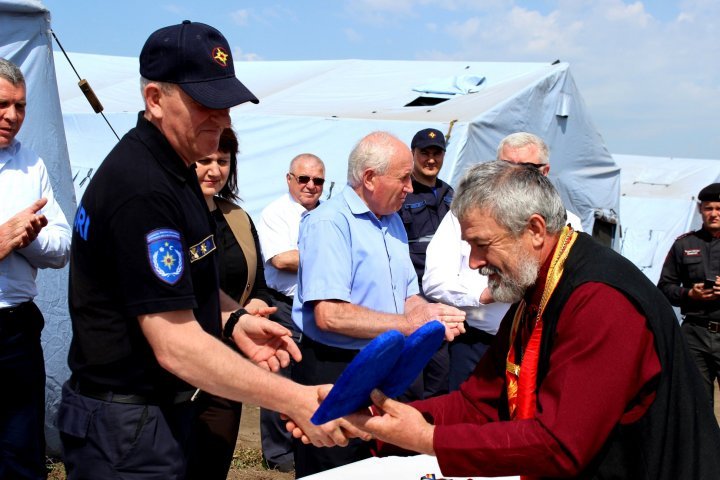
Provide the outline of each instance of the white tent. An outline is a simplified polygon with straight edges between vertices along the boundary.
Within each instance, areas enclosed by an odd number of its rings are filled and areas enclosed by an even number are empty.
[[[681,234],[700,228],[701,222],[697,206],[697,195],[701,189],[711,183],[720,182],[720,160],[659,157],[614,154],[613,157],[621,169],[620,222],[623,228],[618,250],[645,273],[652,282],[657,283],[666,256],[675,239]]]
[[[551,148],[552,178],[568,208],[581,216],[586,231],[592,228],[595,210],[618,212],[620,173],[591,120],[567,64],[340,60],[335,61],[253,62],[235,63],[237,75],[261,100],[260,105],[244,104],[230,112],[242,146],[239,164],[239,192],[249,213],[255,217],[264,206],[286,190],[284,175],[291,158],[302,151],[316,153],[327,163],[326,193],[336,192],[345,185],[347,156],[358,139],[373,130],[389,130],[408,142],[416,131],[433,126],[449,135],[449,145],[441,177],[455,185],[467,166],[494,158],[496,145],[503,136],[516,131],[529,131],[543,137]],[[48,165],[53,184],[68,219],[74,218],[74,191],[79,199],[89,179],[117,140],[102,117],[94,113],[77,86],[78,79],[61,52],[52,54],[49,15],[39,0],[0,1],[0,54],[18,62],[28,78],[29,108],[21,139],[41,154]],[[136,58],[70,53],[70,57],[79,74],[90,82],[105,109],[104,114],[120,136],[132,127],[142,106],[139,90],[138,62]],[[66,302],[67,270],[40,274],[41,296],[37,299],[48,321],[43,336],[48,372],[48,425],[53,422],[61,385],[68,375],[66,357],[71,331]],[[56,452],[59,446],[55,429],[48,434],[49,449]]]
[[[0,0],[0,56],[14,62],[21,67],[26,79],[27,101],[26,119],[17,139],[43,157],[47,167],[55,195],[69,221],[75,216],[75,204],[70,167],[56,82],[50,25],[49,13],[40,2],[31,0],[11,1]],[[46,419],[47,440],[51,453],[59,450],[59,439],[53,424],[59,399],[61,386],[68,375],[66,356],[70,333],[70,327],[67,309],[67,268],[60,270],[42,270],[38,272],[37,281],[39,293],[36,302],[42,311],[46,322],[43,333],[47,378],[46,391],[48,409]],[[12,394],[12,385],[5,385],[2,394]]]
[[[441,176],[454,185],[468,166],[494,158],[497,142],[508,133],[524,130],[539,134],[550,145],[552,162],[551,178],[558,187],[568,208],[580,215],[587,230],[592,227],[594,209],[618,210],[619,172],[591,121],[567,64],[340,60],[334,61],[236,62],[236,74],[260,98],[260,105],[246,104],[232,109],[231,116],[241,142],[239,189],[245,207],[253,216],[286,189],[284,177],[290,158],[301,152],[314,152],[326,162],[328,179],[335,183],[335,191],[345,185],[347,156],[357,140],[372,130],[389,130],[408,142],[416,131],[431,126],[449,134],[450,141]],[[67,61],[55,52],[65,128],[78,198],[83,190],[79,183],[93,172],[116,141],[103,119],[94,113],[77,86],[77,79]],[[68,54],[80,75],[88,80],[105,108],[105,114],[119,135],[134,126],[141,104],[137,58]]]

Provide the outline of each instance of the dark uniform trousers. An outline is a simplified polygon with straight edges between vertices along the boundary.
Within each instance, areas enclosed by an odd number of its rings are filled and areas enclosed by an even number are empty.
[[[281,419],[279,413],[261,407],[260,419],[261,441],[263,457],[268,467],[272,469],[276,468],[285,471],[291,470],[293,463],[293,440],[292,436],[285,427],[286,421]],[[291,330],[293,337],[297,342],[300,336],[296,327],[291,318],[293,299],[273,290],[274,305],[278,310],[268,318]],[[290,379],[294,362],[291,360],[291,365],[282,369],[277,373]]]
[[[292,378],[295,382],[305,385],[334,384],[347,365],[352,361],[359,351],[332,347],[315,342],[305,336],[300,343],[300,347],[303,359],[292,369]],[[299,478],[365,459],[371,456],[369,444],[358,439],[350,439],[347,447],[338,447],[320,448],[302,444],[299,440],[294,440],[295,470],[296,478]]]
[[[711,403],[712,405],[714,394],[714,383],[715,379],[720,379],[720,322],[686,316],[681,327],[691,354],[701,374],[702,380]]]
[[[45,464],[44,415],[45,409],[45,368],[40,338],[44,322],[41,312],[33,302],[27,302],[18,306],[0,309],[0,378],[4,384],[0,398],[0,479],[45,479],[47,475]]]
[[[444,216],[449,212],[454,192],[450,185],[438,179],[435,190],[412,179],[413,192],[408,194],[402,207],[399,212],[408,236],[408,246],[411,259],[417,275],[421,294],[423,293],[422,280],[425,267],[426,252],[429,243]],[[450,366],[448,343],[444,342],[428,363],[423,372],[415,381],[406,394],[398,398],[403,401],[409,401],[433,397],[447,393],[449,389],[448,381]]]
[[[58,425],[64,449],[63,458],[66,467],[68,480],[96,480],[100,479],[137,480],[186,480],[186,462],[194,417],[197,413],[195,402],[190,402],[190,396],[183,393],[182,400],[152,403],[130,403],[136,395],[115,394],[109,391],[103,394],[95,391],[89,397],[81,386],[72,379],[63,385],[63,398],[58,415]]]
[[[469,378],[487,349],[494,340],[495,336],[476,328],[470,326],[465,321],[465,332],[454,339],[449,346],[450,363],[449,380],[449,387],[450,391],[458,390],[461,384]]]

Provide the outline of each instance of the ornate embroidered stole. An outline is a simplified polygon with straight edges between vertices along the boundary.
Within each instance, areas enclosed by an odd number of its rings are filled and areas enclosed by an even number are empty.
[[[553,254],[539,301],[535,306],[536,301],[534,297],[529,307],[524,298],[520,301],[514,317],[510,335],[510,343],[506,365],[506,377],[509,413],[512,420],[533,418],[535,413],[537,380],[537,370],[543,326],[542,315],[546,305],[562,276],[565,261],[578,234],[567,225],[562,230]]]

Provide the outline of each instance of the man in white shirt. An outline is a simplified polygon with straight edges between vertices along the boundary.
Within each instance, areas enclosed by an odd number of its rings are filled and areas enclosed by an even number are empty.
[[[10,61],[0,58],[0,376],[5,386],[0,401],[0,478],[45,479],[47,475],[45,465],[44,416],[45,406],[45,368],[40,338],[45,319],[33,301],[37,293],[35,278],[39,268],[61,268],[68,262],[71,234],[65,216],[55,200],[46,168],[41,158],[23,146],[15,138],[25,120],[26,88],[24,77],[19,68]]]
[[[309,153],[302,153],[292,159],[286,177],[288,192],[271,203],[262,212],[258,228],[258,232],[264,263],[266,284],[273,290],[277,312],[269,317],[293,332],[294,336],[300,334],[291,319],[293,298],[297,287],[297,272],[299,263],[298,242],[299,225],[303,216],[319,205],[325,179],[325,168],[321,158]],[[286,471],[293,470],[292,439],[278,413],[265,409],[261,409],[261,435],[263,455],[268,467]],[[290,377],[291,365],[280,371],[285,377]]]
[[[485,351],[493,340],[499,324],[510,305],[503,303],[495,303],[487,287],[487,277],[469,268],[470,245],[461,239],[461,229],[457,219],[450,211],[442,220],[427,250],[423,287],[426,296],[440,302],[458,307],[466,312],[466,332],[449,344],[450,364],[449,382],[451,391],[457,390],[472,372]],[[550,172],[549,149],[541,137],[525,132],[519,132],[507,136],[500,142],[497,151],[497,160],[530,166],[538,168],[546,177]],[[566,210],[567,221],[576,231],[582,231],[582,225],[578,216]]]

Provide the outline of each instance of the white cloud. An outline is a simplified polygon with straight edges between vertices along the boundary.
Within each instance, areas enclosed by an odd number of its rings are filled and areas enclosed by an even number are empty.
[[[230,16],[235,25],[244,26],[248,25],[248,21],[250,16],[250,11],[246,9],[242,9],[240,10],[236,10],[230,13]]]
[[[233,47],[232,49],[233,61],[260,61],[264,59],[258,54],[254,53],[249,53],[251,52],[246,53],[239,47]]]
[[[160,7],[164,10],[174,14],[180,15],[184,15],[188,12],[187,8],[181,5],[173,4],[165,4]]]
[[[611,2],[612,4],[607,8],[606,15],[608,20],[625,22],[638,25],[644,28],[650,22],[652,17],[646,13],[642,2],[637,2],[627,5],[622,2]]]
[[[347,28],[343,30],[346,38],[347,38],[347,40],[353,43],[358,43],[362,41],[363,40],[363,36],[354,29],[350,28]]]
[[[557,58],[570,63],[573,74],[593,117],[612,150],[621,153],[671,154],[677,156],[692,156],[693,152],[673,151],[673,147],[688,149],[691,142],[679,142],[677,147],[672,142],[684,130],[695,127],[702,146],[697,151],[708,151],[708,144],[713,145],[716,159],[720,150],[716,113],[720,108],[720,3],[707,0],[686,1],[679,4],[680,12],[663,19],[653,16],[642,2],[624,2],[620,0],[559,0],[545,3],[555,7],[547,11],[508,5],[501,9],[460,17],[444,25],[444,33],[450,44],[422,54],[422,58],[486,61],[551,61]],[[657,151],[628,151],[638,144],[638,135],[646,139],[655,139]]]

